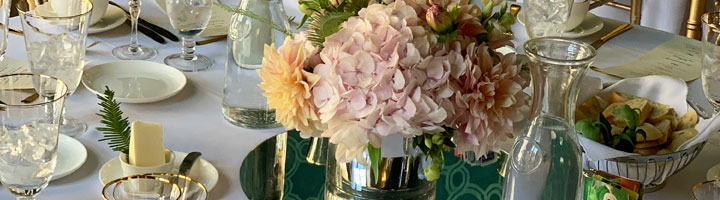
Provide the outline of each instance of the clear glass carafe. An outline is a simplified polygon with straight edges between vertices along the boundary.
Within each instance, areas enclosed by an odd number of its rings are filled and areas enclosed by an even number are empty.
[[[281,0],[243,0],[239,8],[254,13],[258,18],[237,14],[233,15],[228,35],[227,55],[222,108],[225,119],[236,125],[247,128],[273,128],[282,126],[275,121],[275,112],[268,107],[266,98],[262,95],[263,90],[257,86],[262,81],[256,71],[261,67],[265,45],[275,44],[278,48],[283,42],[286,35],[278,30],[272,28],[268,21],[285,30],[289,30],[289,24]],[[260,21],[255,19],[265,19]]]
[[[503,199],[517,199],[528,200],[537,199],[550,200],[561,199],[568,200],[581,198],[582,188],[582,166],[581,149],[574,128],[574,117],[575,103],[577,99],[578,87],[596,53],[594,48],[587,44],[575,41],[552,37],[531,39],[524,44],[524,49],[530,59],[530,68],[533,84],[533,103],[530,118],[530,125],[523,134],[516,139],[506,169],[506,178]]]

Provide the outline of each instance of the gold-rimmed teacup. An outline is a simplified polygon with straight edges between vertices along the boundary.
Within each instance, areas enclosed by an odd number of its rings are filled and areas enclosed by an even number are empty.
[[[692,195],[694,200],[716,200],[720,199],[720,179],[716,179],[714,180],[710,180],[701,182],[692,187]]]

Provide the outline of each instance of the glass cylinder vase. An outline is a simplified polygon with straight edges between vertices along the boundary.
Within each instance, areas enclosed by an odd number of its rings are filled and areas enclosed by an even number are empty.
[[[524,45],[524,49],[530,59],[530,68],[533,84],[533,103],[530,116],[530,125],[524,134],[515,140],[506,169],[506,176],[503,199],[580,199],[582,191],[582,165],[581,150],[574,127],[574,113],[578,92],[578,87],[596,53],[594,48],[585,43],[553,37],[545,37],[528,40]]]
[[[356,159],[350,162],[344,163],[338,162],[335,157],[336,144],[329,143],[326,169],[325,200],[348,200],[381,199],[414,200],[435,199],[436,189],[436,182],[427,180],[423,172],[430,162],[420,150],[412,147],[412,139],[405,139],[398,135],[393,135],[383,138],[382,155],[380,160],[378,174],[374,174],[371,167],[362,163],[370,164],[370,159],[367,149],[362,154],[363,163]]]
[[[278,0],[244,0],[238,8],[253,12],[257,17],[250,17],[237,13],[233,15],[228,34],[228,43],[222,109],[225,119],[231,123],[241,127],[259,129],[281,127],[279,123],[275,121],[275,112],[268,107],[266,98],[262,95],[263,91],[258,85],[261,80],[256,70],[261,68],[264,52],[264,46],[274,44],[276,48],[282,44],[286,35],[272,27],[289,30],[289,24],[282,3]],[[274,24],[267,24],[268,20]]]

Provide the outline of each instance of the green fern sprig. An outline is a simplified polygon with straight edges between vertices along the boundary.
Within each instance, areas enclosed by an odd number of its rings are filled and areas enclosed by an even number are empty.
[[[234,9],[226,5],[219,2],[215,2],[215,5],[229,12],[237,13],[250,18],[258,21],[271,27],[271,28],[276,30],[288,36],[293,36],[293,33],[287,29],[284,28],[272,22],[272,20],[266,18],[258,15],[252,12],[253,11],[245,10],[240,8]]]
[[[120,109],[120,103],[115,100],[114,97],[115,93],[106,86],[104,92],[104,96],[98,95],[96,96],[102,101],[98,104],[103,108],[96,114],[102,118],[100,122],[106,127],[95,128],[99,131],[103,132],[103,138],[98,141],[109,141],[108,144],[112,150],[122,152],[127,154],[129,152],[130,132],[130,124],[127,117],[123,117],[123,113]]]
[[[318,47],[322,47],[322,45],[325,40],[325,38],[335,33],[340,30],[340,25],[344,22],[349,18],[355,15],[355,13],[345,12],[329,12],[321,14],[316,12],[312,17],[312,20],[308,27],[308,38],[314,45]]]

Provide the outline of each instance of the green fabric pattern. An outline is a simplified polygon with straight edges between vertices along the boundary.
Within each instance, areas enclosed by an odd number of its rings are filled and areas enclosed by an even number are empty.
[[[473,199],[486,200],[496,200],[501,199],[503,184],[503,180],[497,171],[497,165],[493,164],[485,166],[471,166],[467,164],[451,152],[445,152],[446,165],[438,181],[436,199],[461,200],[469,200]],[[287,138],[287,154],[285,172],[284,199],[289,200],[322,200],[324,191],[325,171],[323,166],[311,165],[305,161],[305,153],[309,145],[309,140],[302,139],[296,132],[289,132]]]

